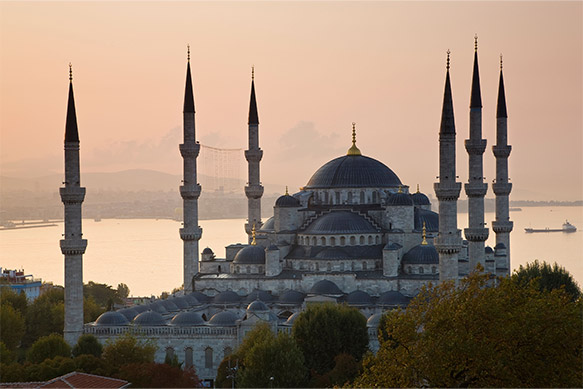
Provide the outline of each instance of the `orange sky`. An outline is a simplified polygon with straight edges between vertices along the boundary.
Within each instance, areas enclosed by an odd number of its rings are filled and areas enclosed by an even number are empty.
[[[472,69],[474,33],[478,33],[483,110],[483,131],[489,145],[484,157],[487,182],[494,178],[494,158],[491,152],[495,131],[495,112],[500,52],[503,56],[509,119],[509,139],[513,149],[510,159],[510,176],[514,185],[512,199],[543,199],[576,200],[583,199],[583,101],[582,96],[583,6],[581,2],[365,2],[40,2],[0,2],[0,167],[2,176],[39,176],[62,171],[62,153],[68,81],[68,62],[73,64],[83,172],[96,172],[143,168],[181,174],[180,141],[187,43],[191,43],[198,139],[205,145],[229,148],[246,147],[251,64],[256,66],[256,86],[260,123],[260,144],[263,149],[262,182],[294,188],[302,186],[322,163],[345,153],[350,145],[351,122],[357,122],[358,146],[364,154],[380,160],[392,168],[404,183],[433,195],[432,185],[438,172],[438,138],[447,49],[452,50],[452,84],[458,136],[458,170],[461,182],[467,179],[467,157],[462,143],[468,136],[470,82]]]

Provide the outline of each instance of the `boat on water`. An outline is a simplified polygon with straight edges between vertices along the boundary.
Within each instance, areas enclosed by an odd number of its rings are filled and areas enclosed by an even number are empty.
[[[548,228],[541,229],[529,228],[525,228],[525,232],[528,233],[549,232],[564,232],[569,233],[576,232],[577,228],[573,225],[567,221],[566,220],[561,229],[553,229],[546,227]]]

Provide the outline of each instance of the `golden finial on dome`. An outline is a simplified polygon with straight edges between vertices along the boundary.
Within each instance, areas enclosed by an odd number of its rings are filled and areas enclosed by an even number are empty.
[[[286,188],[285,195],[288,196],[289,196],[288,187],[286,184]]]
[[[347,155],[352,156],[360,156],[361,152],[360,151],[356,145],[356,132],[355,127],[356,123],[354,121],[352,124],[352,145],[349,149],[347,153]]]
[[[398,190],[397,194],[398,193],[403,193],[402,186],[403,185],[399,185]]]
[[[426,239],[426,224],[424,220],[423,224],[422,235],[423,239],[421,244],[424,245],[428,245],[428,243]]]
[[[73,64],[69,63],[69,79],[71,82],[73,78],[72,75],[72,65]]]
[[[255,223],[253,223],[252,230],[252,240],[251,245],[256,245],[256,228]]]
[[[417,184],[417,189],[416,193],[420,193],[419,186],[419,184]]]

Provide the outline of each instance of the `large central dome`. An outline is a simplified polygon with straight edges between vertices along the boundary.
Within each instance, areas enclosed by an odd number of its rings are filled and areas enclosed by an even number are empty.
[[[307,189],[334,188],[373,188],[396,187],[403,185],[398,177],[392,170],[382,163],[372,158],[360,155],[346,155],[332,160],[325,164],[315,172],[305,187]]]

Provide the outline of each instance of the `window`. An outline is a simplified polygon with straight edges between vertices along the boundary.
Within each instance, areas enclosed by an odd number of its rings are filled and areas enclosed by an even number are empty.
[[[317,241],[316,237],[313,237],[312,240],[312,245],[315,246],[317,245]]]
[[[344,271],[344,264],[342,261],[340,264],[340,271]]]
[[[372,236],[368,236],[368,244],[373,244],[373,238]]]
[[[367,262],[365,262],[363,261],[362,265],[362,269],[365,270],[367,270]]]
[[[355,245],[356,243],[356,241],[355,236],[351,236],[350,239],[350,245]]]
[[[365,202],[365,193],[366,192],[362,191],[360,193],[360,204],[364,204]]]
[[[409,274],[413,274],[412,269],[412,267],[410,266],[408,266],[407,271]]]
[[[240,266],[237,266],[236,269],[236,273],[239,273],[240,271]]]
[[[336,242],[336,241],[335,237],[331,237],[330,240],[330,244],[331,246],[335,246]]]
[[[346,239],[343,235],[340,239],[340,245],[343,246],[346,244]]]
[[[424,272],[423,266],[422,268],[420,265],[419,270],[419,274],[423,274]]]
[[[218,273],[222,272],[221,271],[221,267],[219,264],[218,269]]]
[[[372,194],[372,201],[373,203],[377,203],[378,201],[378,193],[375,191],[373,191]]]
[[[347,200],[349,204],[352,204],[353,199],[353,195],[352,192],[348,192],[347,195]]]
[[[339,192],[335,192],[335,196],[336,200],[335,202],[336,204],[340,204],[341,202],[341,193]]]
[[[185,367],[188,368],[192,367],[193,365],[193,349],[189,347],[185,349]]]
[[[208,346],[205,350],[205,368],[213,369],[213,349],[209,347]]]
[[[360,236],[360,237],[359,241],[360,245],[364,245],[365,241],[365,237],[364,236]]]
[[[175,353],[173,348],[172,347],[168,347],[167,349],[166,347],[166,360],[172,361],[172,360],[174,357]]]
[[[321,237],[320,241],[322,246],[325,246],[326,244],[326,239],[323,237]]]
[[[331,271],[332,269],[331,264],[329,261],[327,264],[327,271]]]
[[[315,270],[318,271],[319,271],[319,264],[317,261],[315,264]]]
[[[246,268],[246,273],[249,274],[251,273],[251,268],[252,267],[248,266]]]
[[[264,273],[264,269],[263,266],[259,266],[259,272],[260,274]]]
[[[432,266],[432,274],[436,274],[437,271],[436,266]]]

